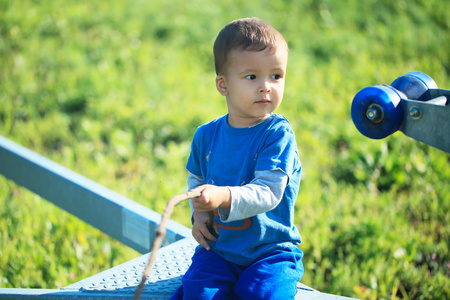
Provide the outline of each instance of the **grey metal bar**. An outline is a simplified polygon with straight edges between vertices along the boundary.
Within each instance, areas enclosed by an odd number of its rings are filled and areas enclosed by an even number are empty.
[[[401,103],[404,113],[402,126],[400,129],[404,134],[414,139],[422,142],[441,150],[450,153],[450,104],[448,103],[450,98],[450,90],[436,89],[434,90],[429,90],[428,92],[432,98],[424,101],[405,99],[401,99]]]
[[[161,218],[160,214],[121,195],[48,159],[5,138],[0,135],[0,174],[46,199],[98,229],[141,253],[150,252],[155,232]],[[191,236],[190,229],[169,219],[167,227],[166,242],[169,244],[186,237]]]

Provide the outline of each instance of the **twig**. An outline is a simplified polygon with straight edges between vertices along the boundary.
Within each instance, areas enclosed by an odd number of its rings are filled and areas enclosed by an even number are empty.
[[[162,217],[154,238],[152,247],[150,257],[143,274],[140,282],[134,296],[133,300],[139,300],[146,282],[147,278],[150,274],[152,268],[158,251],[164,239],[166,232],[166,226],[167,222],[170,217],[174,207],[181,202],[188,199],[193,198],[200,196],[200,192],[189,192],[177,195],[171,198],[168,202],[162,215]]]

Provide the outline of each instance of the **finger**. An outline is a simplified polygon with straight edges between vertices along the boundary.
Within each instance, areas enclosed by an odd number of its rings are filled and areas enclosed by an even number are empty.
[[[206,223],[202,224],[199,224],[195,229],[198,233],[202,235],[203,238],[209,240],[206,242],[211,241],[209,242],[216,241],[216,237],[210,232],[208,227],[207,227]]]
[[[210,246],[209,245],[206,241],[204,237],[201,233],[192,231],[192,233],[196,241],[207,250],[210,250]]]
[[[187,194],[188,197],[192,199],[193,198],[195,198],[201,196],[201,192],[202,191],[198,190],[193,189],[195,190],[190,190]]]
[[[205,205],[194,204],[193,202],[193,208],[195,212],[207,212],[211,210],[210,208],[203,206]]]
[[[192,199],[192,206],[194,210],[194,211],[199,212],[206,212],[211,210],[211,206],[203,201],[203,197],[199,197],[201,198],[196,198]]]
[[[201,228],[201,233],[203,234],[204,238],[205,238],[212,242],[217,240],[217,238],[210,232],[208,227],[205,226]]]
[[[203,224],[198,224],[194,226],[192,230],[192,234],[196,240],[200,244],[209,251],[210,247],[208,244],[210,242],[207,240],[211,239],[211,241],[215,241],[216,240],[214,236],[210,233],[205,223],[201,223]]]
[[[202,186],[199,186],[191,190],[190,189],[190,193],[196,194],[197,195],[193,197],[197,197],[201,196],[202,191],[205,189],[205,185],[200,185]]]

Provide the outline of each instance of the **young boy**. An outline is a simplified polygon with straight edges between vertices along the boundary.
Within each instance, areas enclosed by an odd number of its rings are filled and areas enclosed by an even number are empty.
[[[193,139],[191,153],[187,163],[189,189],[198,191],[202,195],[191,200],[193,228],[192,233],[200,245],[193,256],[191,266],[183,277],[182,285],[171,299],[293,299],[297,292],[296,284],[303,277],[302,251],[297,248],[301,241],[300,234],[294,224],[294,205],[299,189],[301,169],[294,133],[289,123],[283,116],[271,113],[282,103],[288,55],[288,46],[281,34],[268,24],[256,18],[247,18],[234,21],[226,25],[219,34],[214,44],[217,91],[226,98],[229,113],[198,128]]]

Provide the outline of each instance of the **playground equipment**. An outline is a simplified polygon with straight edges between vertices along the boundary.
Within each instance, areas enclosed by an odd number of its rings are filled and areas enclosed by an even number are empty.
[[[130,261],[60,289],[0,288],[0,299],[132,299],[144,274],[145,279],[139,299],[169,299],[181,283],[181,278],[188,268],[197,243],[191,236],[190,229],[171,220],[167,220],[163,237],[163,246],[156,254],[154,263],[149,261],[154,244],[162,244],[153,238],[158,235],[156,230],[161,221],[161,215],[66,168],[1,136],[0,137],[0,174],[49,201],[139,252],[145,254]],[[296,299],[341,300],[349,298],[319,292],[299,282]],[[150,264],[151,272],[143,272]],[[176,202],[181,199],[174,197]]]
[[[351,108],[352,119],[357,129],[364,135],[373,139],[382,139],[400,130],[407,136],[446,152],[450,153],[450,90],[438,89],[437,85],[432,78],[422,72],[410,72],[393,81],[390,85],[382,84],[364,88],[355,95]]]

